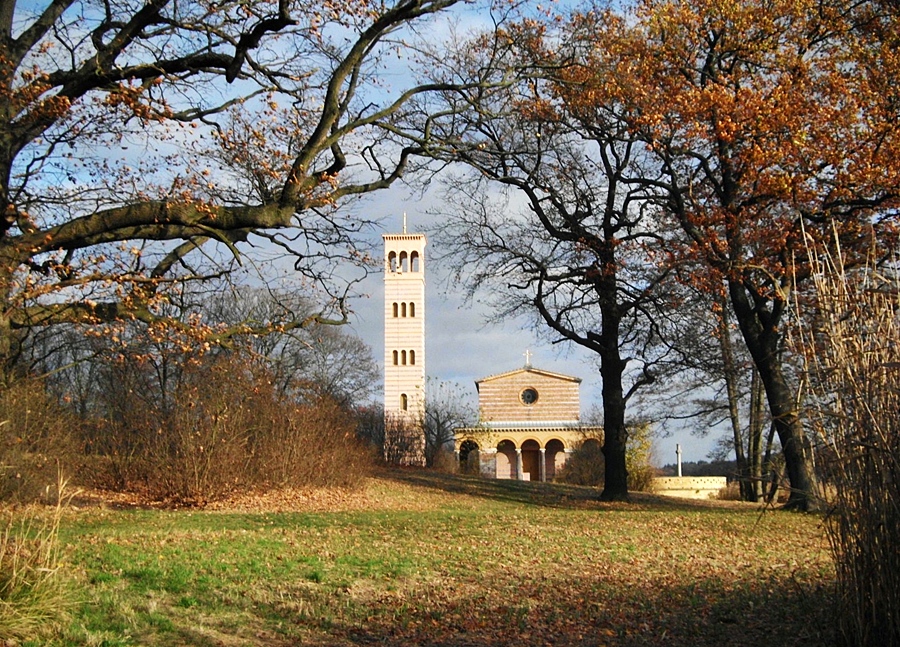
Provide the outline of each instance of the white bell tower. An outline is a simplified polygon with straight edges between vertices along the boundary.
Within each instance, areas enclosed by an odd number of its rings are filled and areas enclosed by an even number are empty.
[[[406,232],[406,214],[404,214],[402,234],[383,234],[385,253],[384,278],[385,308],[384,401],[385,423],[385,457],[389,462],[407,465],[425,465],[425,441],[422,426],[424,415],[425,363],[425,264],[424,249],[427,243],[425,234],[411,234]]]

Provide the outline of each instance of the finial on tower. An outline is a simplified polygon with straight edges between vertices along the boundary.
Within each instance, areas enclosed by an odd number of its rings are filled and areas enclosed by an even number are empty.
[[[524,355],[526,359],[525,364],[525,368],[532,368],[531,360],[531,356],[532,354],[530,350],[531,349],[527,349],[524,354]]]
[[[406,212],[403,212],[403,226],[402,233],[405,234],[407,233],[407,216]]]

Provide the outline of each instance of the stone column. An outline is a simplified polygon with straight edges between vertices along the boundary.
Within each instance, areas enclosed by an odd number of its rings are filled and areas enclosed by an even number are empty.
[[[516,472],[518,480],[523,480],[524,475],[523,470],[522,452],[521,448],[516,448]]]
[[[540,459],[540,463],[539,467],[540,479],[541,482],[546,482],[546,450],[543,446],[539,449]]]
[[[461,471],[460,458],[460,452],[457,448],[455,451],[454,449],[454,456],[456,468],[456,472],[458,473]]]
[[[481,474],[488,478],[497,478],[497,465],[496,460],[497,448],[485,448],[480,450],[479,454]]]

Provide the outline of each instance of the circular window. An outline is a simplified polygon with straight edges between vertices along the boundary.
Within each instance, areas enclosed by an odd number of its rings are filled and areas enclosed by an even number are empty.
[[[524,404],[529,405],[534,404],[538,399],[538,395],[537,391],[533,388],[527,388],[521,392],[520,396],[521,400]]]

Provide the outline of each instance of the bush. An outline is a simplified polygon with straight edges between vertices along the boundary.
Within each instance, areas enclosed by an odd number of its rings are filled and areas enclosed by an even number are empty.
[[[256,475],[256,485],[267,484],[298,487],[305,486],[356,487],[371,473],[375,460],[374,450],[356,436],[356,420],[353,414],[328,396],[321,396],[300,406],[280,402],[280,416],[269,426],[258,429],[253,438],[253,469]]]
[[[433,462],[432,469],[438,472],[449,474],[457,473],[461,471],[465,472],[458,462],[454,452],[445,448],[438,452],[433,458]]]
[[[301,405],[277,391],[267,370],[237,355],[227,354],[186,365],[169,407],[148,407],[145,400],[132,395],[133,401],[119,404],[124,413],[108,423],[104,441],[95,445],[107,458],[108,471],[100,476],[100,484],[127,490],[141,490],[156,498],[197,505],[226,497],[234,491],[273,486],[354,486],[370,473],[372,454],[356,436],[353,414],[330,397],[309,395]]]
[[[600,441],[593,439],[586,439],[571,455],[556,477],[558,481],[574,485],[593,486],[603,486],[605,471],[605,461]]]
[[[74,473],[79,452],[71,432],[77,419],[46,394],[42,382],[34,380],[21,380],[11,384],[0,393],[0,500],[23,502],[39,500],[57,481],[59,473]]]

